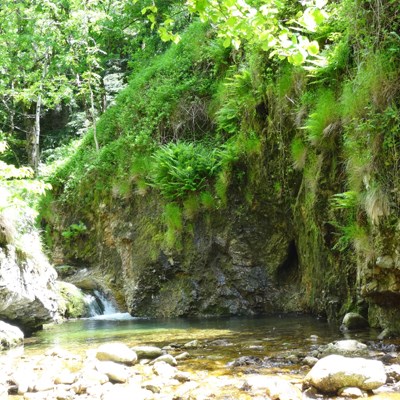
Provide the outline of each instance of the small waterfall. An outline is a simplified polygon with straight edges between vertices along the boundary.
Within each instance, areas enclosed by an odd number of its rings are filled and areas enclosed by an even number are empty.
[[[135,318],[128,313],[121,313],[116,306],[115,302],[111,299],[107,297],[104,293],[98,290],[96,290],[91,294],[88,293],[84,294],[84,300],[87,307],[87,313],[86,317],[91,319],[102,320],[130,320]]]
[[[102,305],[99,300],[95,295],[89,293],[85,293],[83,297],[87,310],[87,316],[90,317],[94,317],[94,316],[103,314],[103,309]]]
[[[102,306],[102,312],[99,314],[95,314],[98,315],[108,315],[120,313],[119,312],[114,303],[107,298],[104,293],[97,290],[95,290],[94,293],[95,296],[101,304]]]

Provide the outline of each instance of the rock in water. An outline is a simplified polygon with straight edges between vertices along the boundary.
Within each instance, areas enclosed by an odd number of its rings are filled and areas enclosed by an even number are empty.
[[[385,384],[387,378],[384,368],[383,363],[379,361],[360,358],[350,358],[337,355],[330,355],[318,361],[305,378],[305,383],[313,386],[322,392],[329,393],[335,393],[340,389],[346,387],[356,387],[365,390],[373,390]]]
[[[0,350],[7,349],[18,346],[23,344],[24,334],[20,329],[16,327],[0,321]]]
[[[153,346],[137,346],[131,348],[137,355],[139,359],[147,359],[145,358],[152,359],[161,356],[164,354],[163,350],[157,347]]]
[[[336,341],[328,344],[322,351],[322,357],[334,354],[349,357],[360,357],[367,356],[369,353],[368,349],[366,345],[356,340],[342,340]]]
[[[368,321],[363,317],[359,314],[354,312],[350,312],[345,315],[342,322],[342,326],[341,327],[346,330],[352,330],[365,328],[369,326]]]
[[[96,356],[97,359],[103,361],[110,361],[127,364],[135,364],[137,361],[137,354],[126,345],[122,343],[108,343],[100,346],[97,351]]]

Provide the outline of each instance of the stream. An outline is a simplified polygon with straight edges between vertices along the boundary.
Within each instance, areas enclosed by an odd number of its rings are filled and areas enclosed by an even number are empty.
[[[341,339],[355,339],[376,347],[388,346],[394,342],[376,340],[380,331],[370,329],[359,332],[345,333],[321,320],[306,315],[280,315],[253,317],[179,319],[152,319],[134,318],[127,314],[116,313],[55,324],[47,325],[44,329],[25,341],[24,348],[10,353],[17,363],[20,358],[26,359],[39,356],[55,346],[83,356],[88,350],[93,349],[106,342],[123,342],[129,346],[152,345],[159,347],[170,346],[178,353],[184,351],[190,352],[190,358],[180,361],[179,367],[192,373],[203,373],[217,377],[228,376],[246,376],[246,374],[285,375],[301,379],[307,372],[299,360],[319,346]],[[232,366],[234,361],[246,355],[251,360],[263,360],[262,363],[246,363]],[[193,340],[198,340],[198,345],[186,350],[184,345]],[[396,396],[374,397],[378,399],[400,399]],[[6,352],[0,358],[7,357]]]

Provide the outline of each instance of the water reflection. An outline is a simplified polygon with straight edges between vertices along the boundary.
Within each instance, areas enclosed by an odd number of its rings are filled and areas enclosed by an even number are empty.
[[[88,319],[83,319],[50,326],[38,333],[34,342],[26,345],[26,349],[33,348],[48,347],[56,344],[67,348],[80,346],[84,349],[88,345],[116,340],[125,342],[130,345],[147,344],[155,344],[161,346],[174,342],[184,343],[194,339],[209,341],[217,339],[227,339],[237,346],[243,347],[259,340],[263,347],[277,346],[283,349],[309,347],[315,339],[320,344],[344,338],[355,338],[359,340],[376,340],[377,332],[373,330],[367,330],[357,333],[341,333],[337,327],[331,326],[324,322],[309,316],[302,316],[284,315],[255,317],[176,319],[146,319],[129,317],[129,314],[114,314]]]

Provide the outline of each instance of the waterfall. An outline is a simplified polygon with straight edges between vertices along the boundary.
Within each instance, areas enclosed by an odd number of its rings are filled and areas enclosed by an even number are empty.
[[[99,313],[105,315],[117,314],[119,311],[111,300],[107,298],[103,292],[96,290],[95,289],[94,294],[95,296],[101,304],[102,306],[103,312]],[[96,314],[96,315],[100,315],[98,314]]]
[[[115,301],[109,298],[102,292],[98,290],[94,290],[92,294],[85,294],[84,299],[88,310],[87,315],[90,319],[103,320],[130,320],[135,318],[128,313],[121,313],[116,306]]]
[[[103,309],[102,305],[99,300],[95,295],[88,293],[83,294],[83,299],[86,306],[87,312],[87,316],[90,317],[103,314]]]

